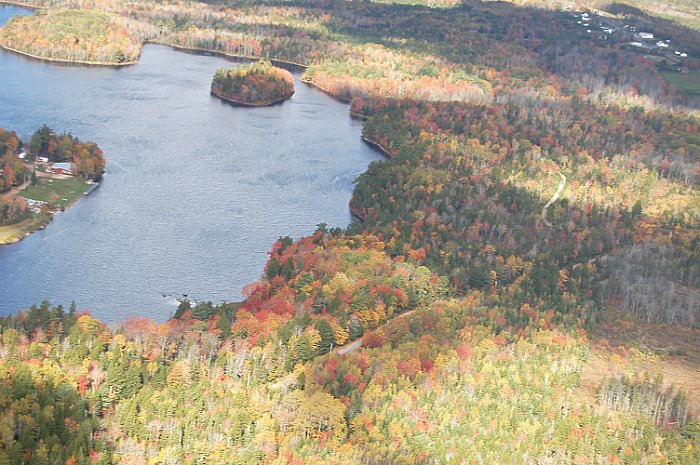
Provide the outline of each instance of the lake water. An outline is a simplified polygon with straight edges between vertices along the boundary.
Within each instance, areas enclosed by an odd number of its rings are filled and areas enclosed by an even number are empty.
[[[177,297],[187,294],[190,298],[215,302],[240,300],[243,286],[260,278],[272,243],[283,234],[297,238],[312,233],[319,223],[343,227],[350,223],[348,204],[355,179],[378,155],[360,140],[361,123],[350,119],[347,106],[297,81],[294,97],[279,105],[262,108],[238,108],[222,102],[208,93],[214,70],[229,63],[221,58],[183,54],[166,47],[146,45],[139,64],[123,69],[70,67],[49,64],[0,51],[0,126],[27,138],[42,124],[99,144],[107,158],[107,169],[101,186],[65,212],[56,214],[51,225],[15,244],[0,247],[0,315],[6,315],[47,299],[67,306],[74,300],[79,309],[88,308],[103,321],[120,321],[135,314],[165,321],[174,311]],[[0,6],[0,24],[24,10]]]

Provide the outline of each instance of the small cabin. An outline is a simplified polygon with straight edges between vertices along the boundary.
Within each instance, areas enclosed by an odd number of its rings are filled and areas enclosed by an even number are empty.
[[[654,34],[649,32],[640,32],[638,36],[642,39],[648,40],[649,39],[654,39]]]

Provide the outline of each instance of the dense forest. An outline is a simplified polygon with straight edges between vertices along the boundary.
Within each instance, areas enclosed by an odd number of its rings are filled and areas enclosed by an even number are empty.
[[[352,103],[356,113],[371,114],[364,127],[364,136],[384,149],[392,161],[374,164],[358,180],[351,206],[364,223],[354,226],[385,238],[390,254],[403,255],[449,277],[458,292],[477,288],[510,295],[510,284],[521,283],[517,300],[546,299],[566,317],[593,319],[597,313],[590,308],[603,306],[610,289],[632,291],[618,281],[606,286],[608,270],[616,270],[611,278],[626,281],[638,278],[637,270],[622,275],[617,257],[634,248],[668,248],[668,265],[677,271],[677,291],[670,291],[668,275],[657,266],[644,283],[665,287],[687,305],[659,305],[648,318],[693,324],[700,318],[698,226],[700,199],[697,174],[700,150],[697,145],[698,119],[651,112],[630,112],[614,107],[602,108],[582,102],[529,108],[515,105],[466,105],[406,102],[371,104],[357,99]],[[563,179],[564,185],[559,201],[543,208]],[[641,288],[624,294],[645,299],[655,292]],[[683,227],[683,233],[669,236],[666,231]]]
[[[0,321],[0,464],[503,464],[699,464],[700,460],[700,128],[698,97],[668,85],[660,71],[695,77],[700,66],[698,15],[687,0],[632,0],[616,5],[551,2],[264,0],[131,2],[123,0],[32,0],[32,4],[48,7],[50,23],[53,8],[100,9],[125,21],[134,39],[306,65],[302,80],[350,103],[350,114],[363,120],[362,137],[386,155],[358,178],[349,208],[357,219],[346,229],[321,226],[306,238],[281,237],[273,246],[260,280],[245,287],[241,303],[183,302],[167,323],[134,318],[109,328],[80,309],[41,304]],[[242,101],[293,91],[292,77],[266,63],[216,72],[211,89]],[[97,147],[43,127],[24,148],[54,161],[71,161],[85,177],[100,177],[105,163]],[[4,186],[18,183],[16,155],[21,143],[14,133],[1,131]],[[673,46],[639,51],[632,28],[654,34]],[[55,38],[44,43],[49,49],[64,42]]]
[[[269,60],[261,60],[246,66],[241,66],[233,68],[222,68],[218,69],[212,79],[211,90],[213,94],[231,102],[254,106],[266,105],[287,99],[294,94],[294,79],[289,71],[273,66]]]
[[[449,299],[441,279],[427,270],[390,259],[378,239],[322,229],[297,243],[283,237],[273,248],[263,281],[248,288],[244,305],[182,304],[175,318],[163,324],[132,318],[114,332],[88,315],[44,304],[2,321],[3,430],[3,458],[10,463],[180,463],[187,464],[326,463],[479,463],[655,463],[696,464],[700,457],[698,424],[692,421],[685,394],[668,387],[661,378],[606,377],[593,401],[583,401],[578,390],[590,350],[584,333],[552,327],[554,314],[540,307],[522,309],[540,318],[520,330],[508,325],[498,297],[475,290],[459,300]],[[334,347],[362,334],[354,351]],[[634,366],[632,352],[619,363]]]

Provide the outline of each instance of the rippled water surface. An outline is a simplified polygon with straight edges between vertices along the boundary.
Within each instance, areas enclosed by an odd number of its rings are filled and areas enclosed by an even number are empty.
[[[0,314],[8,314],[45,299],[66,305],[73,301],[105,321],[122,320],[133,313],[163,320],[173,312],[176,297],[186,294],[197,300],[228,301],[240,300],[242,286],[259,278],[272,243],[281,235],[296,237],[311,234],[319,223],[344,227],[349,223],[348,203],[355,178],[378,156],[360,140],[361,124],[348,118],[348,107],[297,81],[295,96],[280,105],[263,108],[236,108],[209,95],[210,79],[216,69],[228,62],[220,58],[190,55],[159,46],[145,46],[140,64],[122,69],[55,66],[0,51],[0,126],[27,137],[44,122],[59,132],[69,131],[79,138],[98,142],[108,158],[107,172],[101,187],[65,212],[57,214],[49,226],[18,243],[0,248]],[[0,24],[22,10],[0,7]]]

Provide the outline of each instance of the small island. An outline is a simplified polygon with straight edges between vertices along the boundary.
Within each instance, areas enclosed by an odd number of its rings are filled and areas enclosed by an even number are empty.
[[[64,210],[77,201],[81,196],[90,192],[96,187],[104,171],[105,159],[99,147],[94,142],[83,142],[69,134],[57,134],[45,125],[34,133],[29,143],[24,143],[15,132],[0,128],[0,245],[16,242],[37,229],[41,229],[50,222],[53,212]]]
[[[50,61],[91,65],[118,66],[133,64],[137,62],[141,52],[143,40],[130,20],[119,15],[93,10],[71,10],[51,10],[30,16],[14,17],[0,29],[0,45],[3,49],[35,58]]]
[[[212,79],[211,92],[218,97],[231,103],[248,106],[266,106],[286,100],[294,94],[294,79],[289,71],[273,66],[269,60],[261,60],[250,65],[233,68],[219,68]]]

